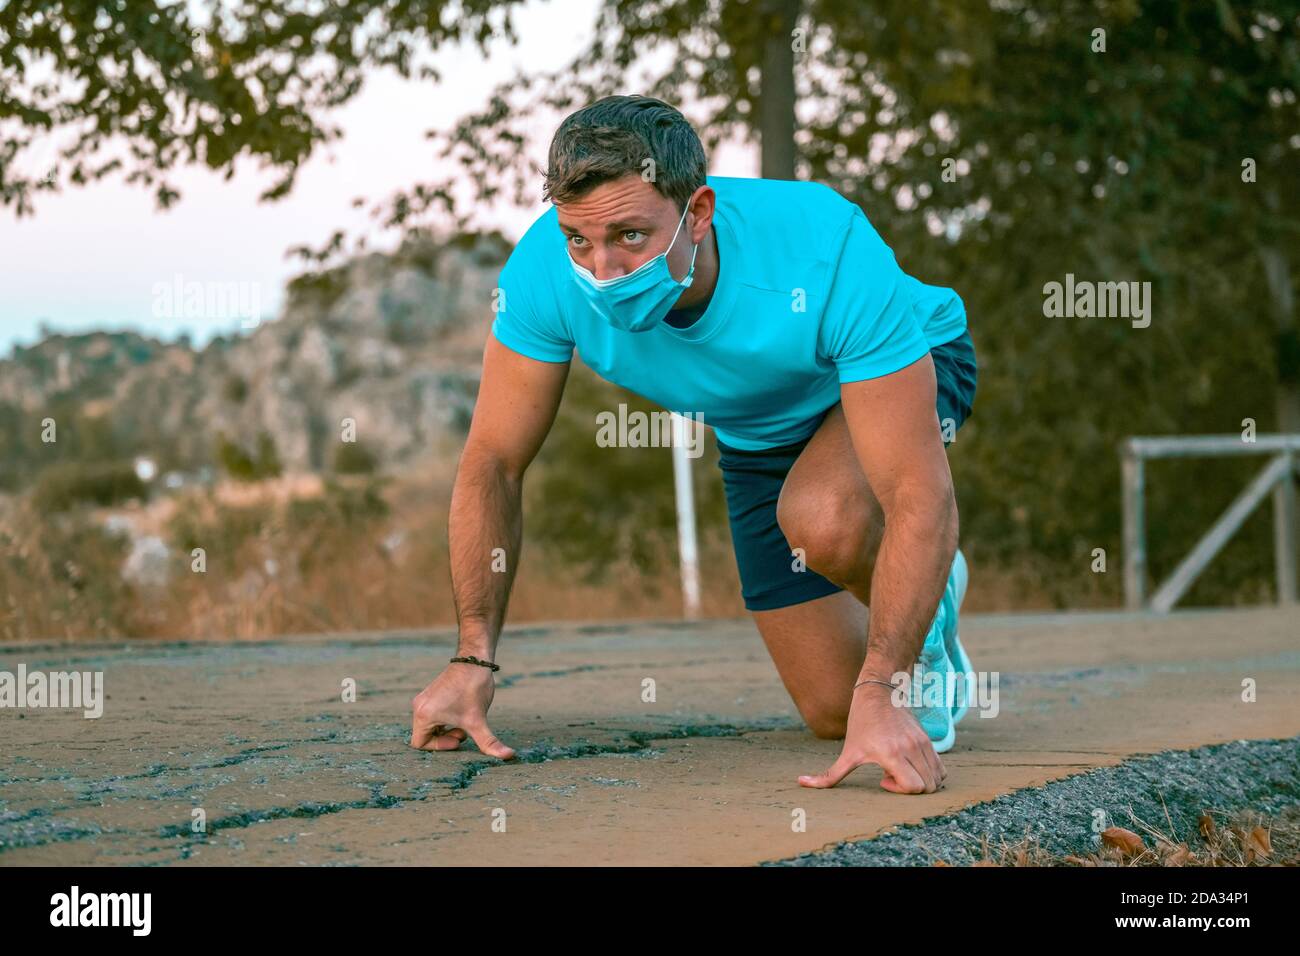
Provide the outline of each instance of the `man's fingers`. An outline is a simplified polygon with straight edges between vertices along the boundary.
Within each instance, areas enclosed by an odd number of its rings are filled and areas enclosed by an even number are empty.
[[[910,794],[924,792],[925,786],[922,775],[902,754],[888,756],[879,762],[885,772],[881,782],[881,787],[892,792]]]
[[[946,773],[941,764],[932,767],[923,751],[915,755],[901,754],[879,760],[858,761],[842,753],[840,757],[825,773],[817,775],[803,775],[798,778],[800,785],[817,788],[827,788],[836,786],[853,770],[865,763],[877,763],[884,771],[880,787],[892,792],[910,794],[936,791]],[[930,746],[931,755],[937,758]]]
[[[840,756],[828,770],[821,774],[813,775],[801,775],[797,781],[803,786],[817,788],[827,788],[836,786],[853,770],[861,764],[842,752]]]
[[[938,776],[931,764],[930,759],[934,754],[933,745],[927,740],[926,744],[919,747],[917,751],[909,753],[906,758],[918,776],[921,788],[919,792],[935,792],[938,788]]]
[[[467,727],[469,732],[478,748],[483,753],[503,759],[509,759],[515,757],[515,751],[506,745],[493,734],[485,722]]]
[[[408,744],[413,748],[431,751],[455,749],[466,739],[467,733],[460,728],[437,721],[436,713],[428,709],[422,714],[417,704],[413,709],[411,740]]]
[[[459,748],[461,742],[465,740],[467,736],[466,731],[455,727],[446,730],[442,725],[437,725],[433,730],[431,738],[419,748],[430,751],[454,750]]]
[[[937,790],[941,785],[947,773],[932,743],[927,742],[922,748],[928,770],[927,778],[933,783]]]

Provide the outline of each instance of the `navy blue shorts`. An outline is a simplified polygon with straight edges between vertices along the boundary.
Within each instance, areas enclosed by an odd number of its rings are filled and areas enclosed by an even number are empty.
[[[776,506],[785,478],[810,437],[789,445],[753,451],[739,450],[718,442],[731,533],[742,587],[743,602],[748,610],[769,610],[803,602],[844,590],[809,568],[795,571],[792,550],[777,522]],[[946,443],[971,413],[976,383],[975,353],[968,330],[956,339],[930,350],[937,379],[936,409]]]

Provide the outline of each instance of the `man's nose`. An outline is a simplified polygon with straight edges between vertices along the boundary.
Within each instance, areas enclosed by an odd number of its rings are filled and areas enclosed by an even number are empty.
[[[593,262],[592,271],[598,280],[607,280],[625,275],[634,270],[628,264],[626,255],[616,250],[606,251],[596,249],[593,253]]]

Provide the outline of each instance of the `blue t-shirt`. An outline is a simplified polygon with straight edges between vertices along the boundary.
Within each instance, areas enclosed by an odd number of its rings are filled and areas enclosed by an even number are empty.
[[[502,271],[494,336],[508,348],[539,361],[569,362],[574,348],[595,373],[672,411],[700,418],[723,444],[747,451],[795,443],[813,434],[822,414],[839,400],[839,384],[884,376],[917,361],[930,349],[960,336],[966,329],[965,307],[954,290],[925,285],[904,273],[861,209],[825,185],[809,182],[709,176],[706,180],[717,196],[714,225],[721,263],[716,285],[703,316],[680,329],[665,322],[638,334],[616,329],[592,310],[577,287],[554,205],[537,219],[514,249]]]

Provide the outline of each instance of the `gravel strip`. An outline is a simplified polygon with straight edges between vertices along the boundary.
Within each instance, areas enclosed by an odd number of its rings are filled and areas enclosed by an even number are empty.
[[[1130,829],[1152,842],[1139,820],[1167,835],[1172,831],[1192,847],[1199,841],[1197,823],[1201,813],[1228,814],[1247,808],[1270,816],[1300,803],[1300,736],[1292,738],[1233,742],[1133,758],[1115,766],[1095,769],[1038,787],[1020,790],[951,814],[903,826],[870,840],[843,842],[831,848],[760,864],[770,866],[930,866],[937,858],[954,865],[968,865],[982,858],[981,839],[986,836],[991,847],[1032,837],[1042,849],[1057,855],[1091,853],[1099,846],[1099,830],[1112,825]]]

